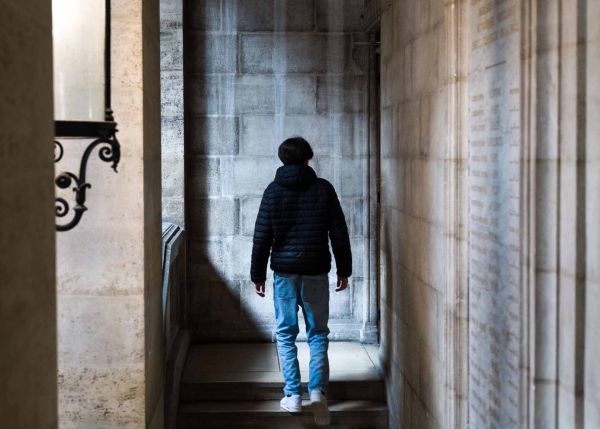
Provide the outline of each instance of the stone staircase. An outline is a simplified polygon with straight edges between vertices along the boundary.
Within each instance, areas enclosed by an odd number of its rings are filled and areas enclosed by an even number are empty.
[[[249,429],[294,428],[315,428],[312,414],[307,406],[299,414],[292,414],[280,409],[279,404],[282,394],[283,381],[280,374],[274,344],[233,344],[211,345],[191,345],[181,380],[178,422],[178,429],[213,428]],[[362,345],[355,343],[331,343],[329,352],[331,372],[329,391],[331,422],[329,428],[350,429],[388,429],[388,415],[383,381]],[[308,346],[299,343],[299,359],[304,382],[307,378],[306,370],[308,359]]]

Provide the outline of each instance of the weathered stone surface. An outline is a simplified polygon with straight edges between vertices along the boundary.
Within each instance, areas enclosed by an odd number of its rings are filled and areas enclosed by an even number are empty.
[[[319,113],[323,113],[330,112],[334,113],[339,112],[363,112],[365,103],[364,96],[364,84],[361,77],[349,76],[340,76],[335,78],[327,76],[319,76],[317,82],[317,98],[318,102],[317,107]]]
[[[186,104],[189,110],[189,113],[193,115],[218,114],[221,103],[221,93],[219,85],[219,77],[210,75],[188,75],[186,82]]]
[[[241,131],[241,148],[239,152],[250,155],[276,155],[278,146],[284,139],[294,136],[301,136],[308,140],[316,155],[330,155],[335,151],[342,155],[351,156],[365,150],[364,118],[357,115],[294,115],[278,116],[262,115],[258,116],[250,115],[245,115],[242,120]]]
[[[365,267],[367,262],[366,255],[366,250],[367,242],[363,238],[359,237],[353,237],[351,239],[353,266],[353,270],[352,277],[363,277],[366,273]]]
[[[161,117],[182,117],[183,115],[184,100],[183,95],[183,72],[176,70],[166,70],[161,73]]]
[[[173,150],[177,151],[184,146],[184,122],[183,117],[169,117],[164,115],[161,119],[161,146],[168,149],[163,151],[165,152]]]
[[[367,125],[365,116],[361,114],[343,114],[341,115],[330,115],[331,121],[330,127],[332,128],[330,133],[336,147],[341,148],[341,154],[343,157],[356,158],[360,157],[365,159],[369,154],[367,135],[366,129]]]
[[[192,29],[205,31],[217,31],[221,29],[222,22],[221,21],[221,0],[203,0],[201,1],[189,1],[188,4],[189,22]],[[169,0],[173,2],[178,0]]]
[[[173,70],[183,70],[183,36],[181,28],[174,27],[167,30],[162,30],[160,33],[160,43],[161,47],[160,54],[160,66],[162,71]]]
[[[314,28],[314,2],[311,0],[275,0],[274,9],[275,14],[274,19],[274,29],[277,31],[285,30],[290,31],[312,31]]]
[[[221,109],[223,113],[228,114],[259,113],[274,113],[275,109],[275,79],[271,76],[249,75],[240,75],[235,77],[225,76],[222,81],[223,99],[223,105]]]
[[[144,347],[135,339],[143,334],[144,327],[143,308],[143,301],[137,296],[75,296],[61,296],[58,318],[58,328],[61,341],[61,349],[60,360],[61,368],[103,366],[108,367],[114,362],[118,362],[122,365],[139,365],[144,357]],[[114,347],[115,333],[119,333],[118,337],[119,347]],[[98,331],[98,326],[103,326],[102,330]]]
[[[162,0],[159,4],[159,14],[161,22],[166,21],[177,21],[181,22],[182,12],[183,0]],[[215,0],[213,1],[219,1]]]
[[[233,178],[234,177],[235,161],[237,157],[229,156],[222,156],[221,159],[221,169],[222,191],[223,196],[233,197],[237,196],[237,192]]]
[[[295,136],[302,136],[310,143],[316,156],[327,155],[331,153],[336,142],[336,135],[332,132],[334,127],[332,118],[326,116],[312,115],[289,115],[284,118],[283,131],[278,137],[280,142],[287,138]]]
[[[187,71],[194,73],[235,73],[237,68],[237,37],[233,35],[214,34],[195,31],[188,36],[189,43],[188,62]]]
[[[344,214],[349,232],[350,237],[354,236],[353,231],[352,221],[353,209],[353,199],[346,199],[342,198],[340,201],[341,207]]]
[[[362,17],[362,13],[364,5],[364,0],[317,0],[317,27],[319,31],[340,32],[357,32],[364,31],[364,25]]]
[[[192,199],[207,197],[220,196],[222,187],[220,163],[220,159],[213,157],[196,157],[191,158],[188,162],[189,171],[188,176],[188,185],[191,189],[189,195]]]
[[[277,85],[276,112],[279,113],[283,110],[287,114],[302,114],[315,113],[317,101],[316,98],[316,79],[312,76],[290,75],[277,79]]]
[[[338,278],[330,279],[329,291],[330,297],[330,318],[335,319],[351,319],[352,317],[353,306],[352,299],[352,292],[354,281],[350,281],[349,289],[342,292],[335,292],[336,283]]]
[[[410,56],[414,57],[418,55],[417,53],[427,52],[429,55],[422,56],[422,60],[413,62],[411,72],[414,85],[414,90],[420,92],[424,92],[430,89],[432,83],[437,83],[438,62],[440,61],[438,53],[438,35],[433,32],[429,32],[416,39],[414,44],[410,45],[410,49],[416,51]]]
[[[273,51],[275,43],[273,34],[254,34],[250,33],[241,35],[241,73],[273,73]]]
[[[181,197],[170,198],[168,197],[163,197],[162,201],[163,213],[163,221],[168,222],[174,223],[181,226],[185,225],[184,219],[185,207],[184,199]]]
[[[351,217],[352,221],[352,235],[359,237],[365,235],[365,231],[368,226],[367,217],[367,213],[365,213],[366,205],[365,200],[361,199],[355,199],[353,202],[352,212],[351,210],[346,216]]]
[[[340,35],[334,36],[329,35],[300,33],[296,34],[288,33],[284,35],[262,34],[248,34],[242,36],[241,49],[242,72],[247,73],[340,73],[349,65],[349,37]]]
[[[160,24],[160,33],[165,32],[169,33],[177,31],[181,31],[183,26],[181,16],[174,15],[174,16],[165,17],[161,17]]]
[[[273,0],[268,0],[264,1],[258,0],[226,0],[223,2],[224,24],[225,31],[273,31]]]
[[[236,194],[240,196],[262,196],[264,190],[267,186],[274,178],[276,169],[281,165],[279,160],[271,157],[267,158],[251,157],[240,157],[234,160],[233,182]]]
[[[351,310],[353,312],[359,312],[359,315],[352,314],[352,318],[357,318],[363,310],[362,309],[363,303],[365,296],[365,290],[368,286],[368,285],[365,279],[359,275],[353,275],[349,280],[351,288],[348,292],[351,296],[351,303],[352,301]]]
[[[231,198],[205,198],[203,199],[195,199],[188,202],[190,206],[190,218],[194,223],[194,228],[192,232],[193,237],[212,237],[227,236],[237,234],[239,229],[239,200]]]
[[[241,152],[250,155],[268,155],[277,156],[277,150],[282,141],[289,137],[298,136],[304,137],[311,145],[315,154],[320,155],[329,154],[333,147],[335,136],[331,134],[331,124],[329,118],[325,116],[309,115],[289,115],[285,116],[244,116],[242,124],[242,143]]]
[[[340,188],[338,192],[341,197],[359,197],[365,194],[366,179],[366,175],[359,172],[366,172],[366,167],[363,160],[342,159],[340,163],[340,171],[341,175],[340,180]]]
[[[162,188],[162,195],[168,198],[179,197],[183,198],[184,180],[184,170],[182,165],[180,165],[183,161],[183,146],[180,146],[176,149],[172,149],[163,153],[161,158]]]
[[[227,273],[228,257],[225,253],[225,247],[222,238],[210,239],[202,239],[194,238],[190,240],[188,258],[190,269],[190,277],[200,279],[224,279]]]
[[[253,236],[256,219],[258,212],[261,200],[261,198],[253,197],[250,197],[241,199],[241,231],[243,235],[249,236]]]
[[[183,201],[184,197],[184,135],[184,126],[183,122],[184,112],[184,104],[183,83],[184,79],[183,66],[183,0],[166,0],[160,2],[160,53],[161,85],[161,143],[162,183],[163,193],[162,197],[163,219],[174,221],[180,225],[184,225]]]
[[[314,29],[314,6],[312,0],[224,0],[223,4],[224,18],[224,26],[227,31],[280,31],[284,30],[291,31],[310,31]]]
[[[249,237],[237,236],[232,238],[228,243],[227,251],[229,254],[232,262],[230,267],[231,271],[229,274],[229,278],[240,280],[248,279],[250,275],[250,268],[252,245],[252,239]]]
[[[246,155],[277,156],[278,140],[278,134],[275,128],[276,120],[274,116],[268,115],[262,115],[258,116],[250,115],[244,115],[241,125],[241,138],[240,153]],[[281,120],[286,120],[282,116]]]
[[[139,382],[144,379],[144,366],[136,367],[128,366],[111,368],[101,367],[82,368],[74,367],[61,368],[57,377],[61,388],[59,392],[59,399],[61,406],[59,419],[65,427],[133,427],[144,421],[144,384]]]
[[[349,53],[350,40],[348,36],[338,36],[334,35],[320,36],[314,36],[301,36],[292,40],[289,47],[286,51],[287,55],[288,71],[296,73],[306,72],[339,73],[343,73],[349,65],[350,58]]]
[[[238,152],[238,118],[229,116],[204,116],[190,118],[190,135],[187,139],[191,154],[196,155],[236,155]]]
[[[189,281],[190,305],[197,310],[191,313],[192,322],[200,324],[210,321],[217,321],[224,325],[232,327],[239,318],[241,313],[240,294],[240,282],[222,279],[191,278]]]
[[[318,176],[327,180],[331,183],[336,187],[336,192],[340,193],[339,192],[339,186],[337,186],[339,181],[336,181],[336,177],[339,177],[339,173],[337,169],[334,168],[334,159],[331,157],[322,155],[314,158],[310,162],[311,167],[315,170]]]

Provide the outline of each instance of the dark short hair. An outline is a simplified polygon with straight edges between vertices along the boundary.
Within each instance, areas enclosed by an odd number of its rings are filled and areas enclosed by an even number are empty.
[[[286,165],[293,164],[302,164],[313,158],[313,151],[309,143],[303,137],[296,136],[285,140],[279,147],[278,152],[279,159]]]

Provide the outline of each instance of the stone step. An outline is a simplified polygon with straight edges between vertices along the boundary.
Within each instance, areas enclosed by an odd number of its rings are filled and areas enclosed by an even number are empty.
[[[283,382],[279,373],[258,373],[228,374],[228,378],[215,373],[213,379],[205,375],[202,380],[192,381],[182,381],[180,385],[180,397],[182,401],[202,401],[206,400],[221,401],[226,401],[232,398],[244,401],[259,401],[280,399],[282,395]],[[328,398],[335,400],[362,400],[385,401],[385,384],[378,374],[368,373],[344,373],[332,375],[328,389]],[[307,384],[303,382],[303,392],[307,392]]]
[[[252,429],[306,429],[319,428],[314,423],[314,417],[308,406],[308,401],[303,401],[303,412],[293,414],[281,409],[278,400],[272,401],[222,401],[186,402],[180,404],[178,424],[178,429],[204,429],[219,428]],[[388,410],[384,402],[376,401],[356,400],[338,401],[330,400],[331,424],[328,428],[333,429],[387,429]]]

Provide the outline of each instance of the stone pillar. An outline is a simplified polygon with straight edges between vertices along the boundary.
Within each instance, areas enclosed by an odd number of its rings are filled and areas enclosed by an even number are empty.
[[[79,225],[71,231],[59,234],[57,239],[59,362],[59,405],[61,426],[67,428],[116,427],[162,427],[162,378],[161,249],[160,120],[158,0],[112,0],[112,106],[119,129],[118,138],[123,149],[117,175],[92,156],[88,169],[88,179],[93,186],[88,192],[88,209]]]
[[[0,422],[4,428],[57,428],[56,318],[54,199],[52,64],[52,38],[51,2],[27,0],[18,3],[8,0],[0,0],[0,47],[0,111],[0,218],[2,222],[0,237],[0,291],[0,384],[3,398],[0,402]]]
[[[160,0],[160,35],[161,101],[161,114],[162,178],[162,192],[163,220],[185,226],[185,218],[184,183],[185,179],[184,142],[184,103],[183,80],[183,0]]]
[[[600,344],[593,322],[595,314],[591,309],[599,304],[595,269],[598,252],[598,227],[591,217],[597,216],[597,177],[594,172],[598,169],[596,121],[598,110],[596,102],[598,83],[594,67],[597,63],[598,51],[594,48],[598,37],[598,10],[593,1],[540,2],[532,11],[538,23],[533,51],[537,54],[533,60],[535,72],[530,77],[535,118],[531,125],[535,139],[530,142],[535,161],[529,167],[536,175],[531,195],[535,202],[532,214],[532,228],[535,238],[531,260],[535,261],[535,273],[529,286],[535,299],[529,324],[535,334],[534,343],[530,345],[532,382],[530,418],[537,427],[559,428],[564,427],[597,427],[600,417],[598,403],[598,375],[593,360]]]

